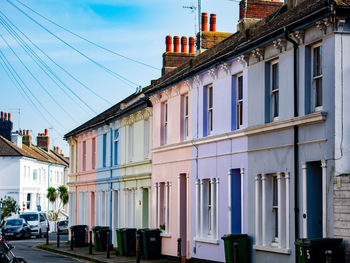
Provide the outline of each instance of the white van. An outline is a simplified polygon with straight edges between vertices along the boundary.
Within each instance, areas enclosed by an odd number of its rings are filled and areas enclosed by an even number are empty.
[[[43,212],[24,212],[19,215],[19,217],[25,219],[28,223],[30,225],[31,231],[31,236],[42,237],[44,233],[45,234],[46,234],[49,223],[46,214]]]

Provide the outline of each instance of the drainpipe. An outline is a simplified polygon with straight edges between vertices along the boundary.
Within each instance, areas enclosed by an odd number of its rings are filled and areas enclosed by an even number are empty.
[[[294,160],[294,205],[295,227],[295,238],[296,240],[299,236],[299,198],[298,194],[299,182],[299,154],[298,139],[299,129],[298,125],[294,125],[293,129],[294,131],[294,140],[293,144]],[[293,59],[293,70],[294,92],[293,96],[294,98],[294,117],[298,117],[298,43],[289,37],[287,28],[284,26],[284,33],[285,39],[293,44],[293,50],[294,54]]]

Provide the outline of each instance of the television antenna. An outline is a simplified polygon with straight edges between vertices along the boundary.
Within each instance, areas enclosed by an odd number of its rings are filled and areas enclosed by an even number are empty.
[[[197,8],[193,3],[189,6],[183,6],[183,8],[191,10],[190,11],[192,15],[193,13],[194,17],[194,29],[195,35],[196,35],[198,31],[197,30],[197,23],[196,12],[194,12],[198,9]]]

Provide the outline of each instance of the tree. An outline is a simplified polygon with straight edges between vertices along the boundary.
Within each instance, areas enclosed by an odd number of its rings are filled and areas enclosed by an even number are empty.
[[[14,212],[16,214],[20,212],[20,208],[15,200],[11,197],[7,197],[5,196],[4,198],[0,198],[0,206],[2,211],[1,216],[1,221],[2,223],[4,219],[11,216]]]
[[[66,204],[68,204],[69,199],[68,194],[68,189],[64,186],[62,185],[57,188],[57,192],[58,192],[62,207],[62,210]]]
[[[49,187],[48,190],[47,197],[52,204],[52,208],[50,212],[48,213],[50,220],[55,221],[57,221],[60,210],[63,210],[64,206],[68,203],[69,199],[68,191],[66,187],[62,185],[63,186],[59,186],[57,189],[53,187]],[[61,199],[60,200],[60,205],[59,203],[58,208],[56,212],[53,208],[55,207],[53,205],[57,198]]]
[[[54,203],[56,201],[57,197],[57,193],[55,188],[53,187],[49,187],[47,191],[48,191],[47,196],[47,197],[51,203]]]

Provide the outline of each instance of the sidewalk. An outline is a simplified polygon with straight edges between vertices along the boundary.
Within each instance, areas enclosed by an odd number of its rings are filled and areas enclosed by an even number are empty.
[[[35,247],[43,250],[50,252],[56,253],[67,256],[73,258],[87,260],[92,262],[103,263],[117,262],[120,263],[132,262],[136,262],[136,257],[128,257],[116,256],[115,251],[111,251],[109,260],[106,256],[108,252],[98,252],[93,250],[93,255],[89,255],[89,247],[78,248],[74,248],[74,251],[70,250],[70,245],[65,242],[61,242],[60,246],[58,249],[55,242],[50,242],[49,246],[45,244],[40,244]],[[141,262],[146,263],[173,263],[177,261],[165,259],[153,260],[142,260],[141,258]]]

